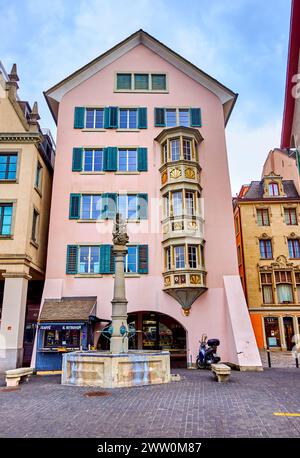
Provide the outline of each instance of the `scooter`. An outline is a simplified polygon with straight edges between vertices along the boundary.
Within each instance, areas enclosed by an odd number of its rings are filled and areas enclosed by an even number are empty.
[[[211,364],[215,364],[220,362],[221,358],[217,354],[217,348],[220,344],[220,341],[217,339],[211,339],[207,340],[207,335],[203,334],[200,341],[199,340],[200,345],[199,352],[198,356],[196,360],[196,364],[198,369],[207,369],[211,367]]]

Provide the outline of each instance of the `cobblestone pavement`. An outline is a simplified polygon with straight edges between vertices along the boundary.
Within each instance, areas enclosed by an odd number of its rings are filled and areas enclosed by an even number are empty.
[[[300,369],[266,369],[260,373],[242,372],[233,371],[229,383],[216,383],[209,371],[183,370],[172,371],[181,374],[181,381],[163,385],[107,390],[110,395],[101,397],[88,397],[84,395],[96,388],[69,387],[60,385],[60,376],[35,376],[27,383],[20,385],[21,390],[9,392],[0,391],[0,437],[118,437],[172,437],[176,438],[205,437],[300,437],[300,417],[283,417],[273,416],[274,412],[300,413]],[[4,377],[0,378],[0,384],[4,386]]]
[[[292,352],[290,352],[284,351],[286,352],[278,351],[271,351],[270,353],[271,363],[271,367],[278,368],[295,368],[296,366],[295,359]],[[260,351],[263,366],[268,368],[267,352],[265,351]],[[299,365],[300,363],[300,354],[299,356]]]

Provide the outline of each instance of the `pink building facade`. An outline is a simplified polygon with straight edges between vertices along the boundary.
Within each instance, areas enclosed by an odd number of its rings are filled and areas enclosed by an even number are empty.
[[[37,369],[59,369],[46,363],[45,355],[51,348],[90,346],[105,348],[105,342],[95,330],[102,328],[110,321],[114,268],[111,252],[113,219],[118,210],[126,220],[130,240],[126,266],[126,289],[128,304],[129,321],[139,331],[129,344],[134,348],[169,348],[173,360],[185,364],[195,363],[201,334],[219,338],[221,342],[219,353],[223,360],[234,364],[242,370],[261,370],[261,364],[238,272],[225,137],[225,127],[236,99],[234,93],[143,31],[139,31],[46,92],[46,98],[57,124],[57,149],[53,188],[46,276],[40,319],[41,333],[37,345]],[[79,308],[92,298],[95,304],[94,336],[79,343],[86,331],[74,324],[80,318]],[[73,323],[68,332],[62,331],[62,324]]]

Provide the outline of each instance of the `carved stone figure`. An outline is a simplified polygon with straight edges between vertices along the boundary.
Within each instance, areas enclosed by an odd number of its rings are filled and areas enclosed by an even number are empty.
[[[128,243],[129,239],[126,228],[126,224],[119,213],[117,213],[113,231],[113,241],[114,245],[119,245],[124,246]]]

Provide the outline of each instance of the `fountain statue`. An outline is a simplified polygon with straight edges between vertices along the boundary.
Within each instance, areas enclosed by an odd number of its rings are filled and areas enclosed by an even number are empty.
[[[96,386],[108,388],[136,386],[170,382],[171,378],[170,371],[170,356],[169,351],[128,350],[128,338],[130,334],[127,323],[127,303],[125,287],[124,262],[127,251],[128,236],[125,222],[117,212],[113,230],[113,252],[115,263],[114,292],[112,302],[111,324],[106,332],[110,339],[110,351],[74,351],[63,355],[62,374],[62,385]]]

